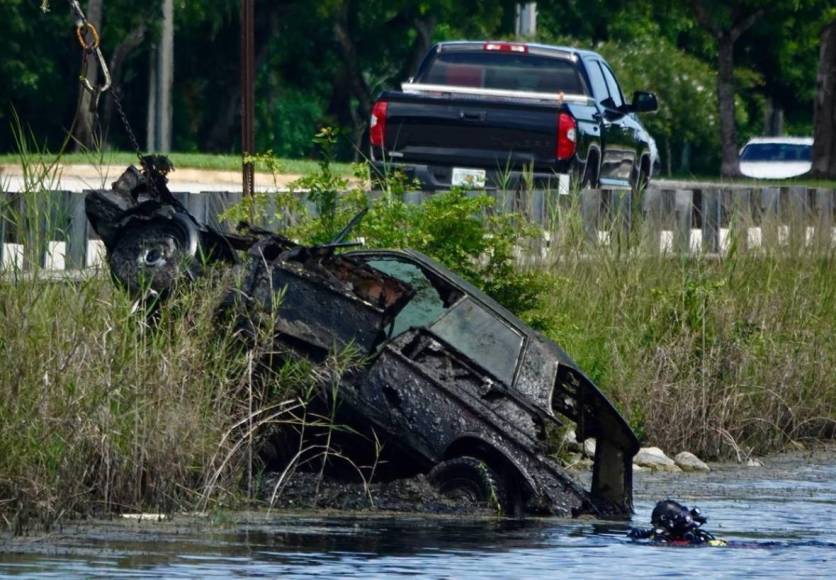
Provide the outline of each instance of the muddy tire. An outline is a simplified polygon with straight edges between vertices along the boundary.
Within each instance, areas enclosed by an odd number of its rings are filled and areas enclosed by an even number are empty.
[[[439,463],[430,472],[428,477],[430,482],[440,494],[452,499],[492,509],[503,510],[503,488],[495,472],[484,462],[473,457],[464,456]]]
[[[109,254],[109,262],[111,273],[117,281],[133,293],[139,293],[151,290],[159,294],[165,294],[174,288],[178,283],[193,277],[197,266],[195,258],[196,250],[195,234],[183,220],[160,219],[155,221],[140,223],[127,227],[120,234]]]

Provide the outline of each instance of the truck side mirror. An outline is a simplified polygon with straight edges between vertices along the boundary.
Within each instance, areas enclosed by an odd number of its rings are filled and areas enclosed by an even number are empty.
[[[640,113],[643,112],[655,112],[658,108],[658,104],[657,99],[654,93],[642,91],[636,91],[633,95],[633,100],[629,107],[632,112]]]

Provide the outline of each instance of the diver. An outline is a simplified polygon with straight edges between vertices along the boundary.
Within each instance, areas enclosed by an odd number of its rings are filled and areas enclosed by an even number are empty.
[[[657,503],[652,513],[651,520],[652,528],[646,529],[631,528],[627,535],[633,540],[649,540],[653,542],[672,545],[693,545],[726,546],[728,542],[716,538],[710,533],[700,528],[708,520],[698,508],[690,509],[674,500],[665,500]]]

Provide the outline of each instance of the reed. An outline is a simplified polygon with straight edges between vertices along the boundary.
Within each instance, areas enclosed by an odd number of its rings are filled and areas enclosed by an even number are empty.
[[[830,239],[790,239],[758,249],[746,249],[742,231],[731,241],[727,254],[654,254],[640,219],[636,220],[632,231],[619,237],[617,225],[608,244],[590,243],[582,230],[577,208],[568,208],[554,220],[551,234],[552,244],[529,267],[546,285],[535,308],[519,313],[560,343],[623,410],[644,443],[657,445],[675,453],[685,449],[712,458],[746,459],[750,454],[781,449],[792,441],[830,439],[836,434],[836,251]],[[778,228],[766,221],[764,231]]]

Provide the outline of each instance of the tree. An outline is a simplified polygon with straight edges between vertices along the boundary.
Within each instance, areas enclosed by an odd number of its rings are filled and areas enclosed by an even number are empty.
[[[95,149],[101,142],[101,135],[97,133],[95,108],[98,104],[95,100],[97,96],[92,94],[83,85],[79,84],[77,103],[73,126],[73,132],[72,136],[75,150],[86,150]],[[101,30],[103,4],[103,0],[89,0],[86,9],[86,16],[88,20],[97,30]],[[95,55],[91,52],[85,62],[85,67],[82,74],[93,87],[97,86],[99,71],[99,67]]]
[[[814,109],[814,143],[812,157],[813,165],[812,174],[817,177],[831,179],[836,179],[836,18],[825,26],[821,34],[821,47],[816,86],[816,95]]]
[[[642,122],[658,144],[662,163],[669,176],[673,169],[687,171],[693,169],[685,163],[683,152],[692,151],[700,160],[698,171],[710,170],[707,163],[716,163],[716,150],[719,145],[716,101],[711,90],[715,83],[715,72],[704,62],[678,49],[663,37],[649,35],[626,43],[609,41],[598,45],[596,49],[605,57],[615,72],[625,94],[630,96],[635,89],[653,91],[659,99],[659,109],[657,113],[642,116]],[[674,163],[675,154],[680,160]]]
[[[710,34],[716,43],[717,53],[717,96],[720,130],[721,152],[721,175],[725,177],[739,176],[739,170],[737,161],[738,149],[735,114],[734,46],[737,41],[764,13],[763,8],[750,7],[744,0],[735,0],[731,2],[718,2],[710,0],[693,0],[692,5],[695,17],[700,26]]]

